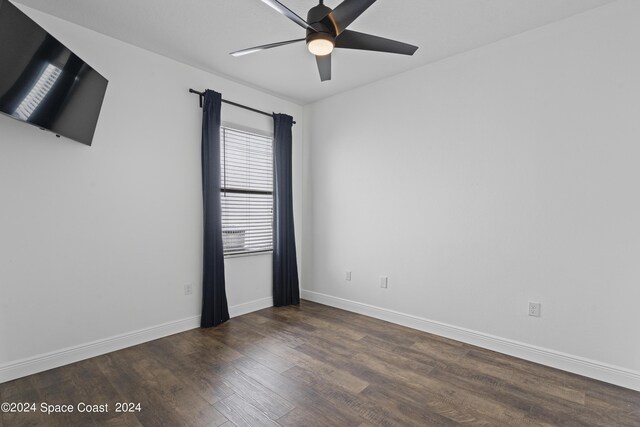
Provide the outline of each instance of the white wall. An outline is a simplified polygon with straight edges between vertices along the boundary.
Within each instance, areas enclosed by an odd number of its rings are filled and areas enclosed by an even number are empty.
[[[305,188],[309,201],[305,206],[305,297],[395,316],[393,311],[449,325],[503,342],[543,351],[621,373],[637,382],[626,385],[640,387],[640,309],[640,191],[640,48],[640,2],[624,0],[591,12],[306,106]],[[542,318],[527,317],[528,300],[542,302]],[[379,276],[389,276],[389,289],[380,289]],[[353,271],[353,281],[345,282],[346,270]]]
[[[0,382],[13,376],[15,363],[112,337],[177,321],[180,326],[196,325],[201,306],[202,220],[200,149],[201,112],[197,96],[187,93],[190,87],[200,90],[209,88],[222,92],[225,98],[261,109],[292,114],[299,123],[294,129],[294,177],[301,183],[302,107],[190,67],[36,11],[21,7],[44,27],[110,80],[92,148],[60,138],[6,117],[0,117],[0,369]],[[271,302],[271,255],[227,259],[227,296],[233,315]],[[223,104],[222,120],[272,132],[272,119]],[[294,188],[296,227],[301,230],[301,184]],[[183,285],[193,284],[195,294],[185,297]],[[51,366],[34,364],[23,372]]]

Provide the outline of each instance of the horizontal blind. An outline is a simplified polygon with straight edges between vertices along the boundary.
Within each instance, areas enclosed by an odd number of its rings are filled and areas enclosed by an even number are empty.
[[[272,250],[273,220],[273,158],[272,139],[265,136],[221,126],[221,176],[222,228],[224,251],[225,255],[239,254]]]

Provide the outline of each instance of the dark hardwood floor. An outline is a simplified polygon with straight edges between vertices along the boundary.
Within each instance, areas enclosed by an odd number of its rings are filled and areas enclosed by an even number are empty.
[[[299,307],[271,308],[236,318],[214,329],[193,330],[0,385],[0,402],[36,403],[38,413],[5,413],[0,416],[0,425],[9,427],[26,425],[203,426],[434,426],[463,424],[493,426],[561,425],[566,426],[640,426],[640,393],[363,316],[304,301]],[[51,405],[73,404],[75,412],[46,415],[40,412],[42,402]],[[78,413],[77,404],[109,404],[107,413]],[[117,402],[140,403],[140,410],[129,413],[115,412]]]

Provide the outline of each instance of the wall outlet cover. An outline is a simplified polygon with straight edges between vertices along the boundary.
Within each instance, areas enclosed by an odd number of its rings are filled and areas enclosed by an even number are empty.
[[[535,302],[529,302],[529,304],[528,315],[534,317],[541,317],[541,303]]]

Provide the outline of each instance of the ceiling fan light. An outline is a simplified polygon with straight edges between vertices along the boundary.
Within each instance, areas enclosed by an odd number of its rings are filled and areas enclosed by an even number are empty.
[[[334,46],[334,42],[332,37],[326,34],[320,33],[316,33],[309,36],[307,44],[309,50],[313,55],[320,56],[324,56],[332,53]]]

